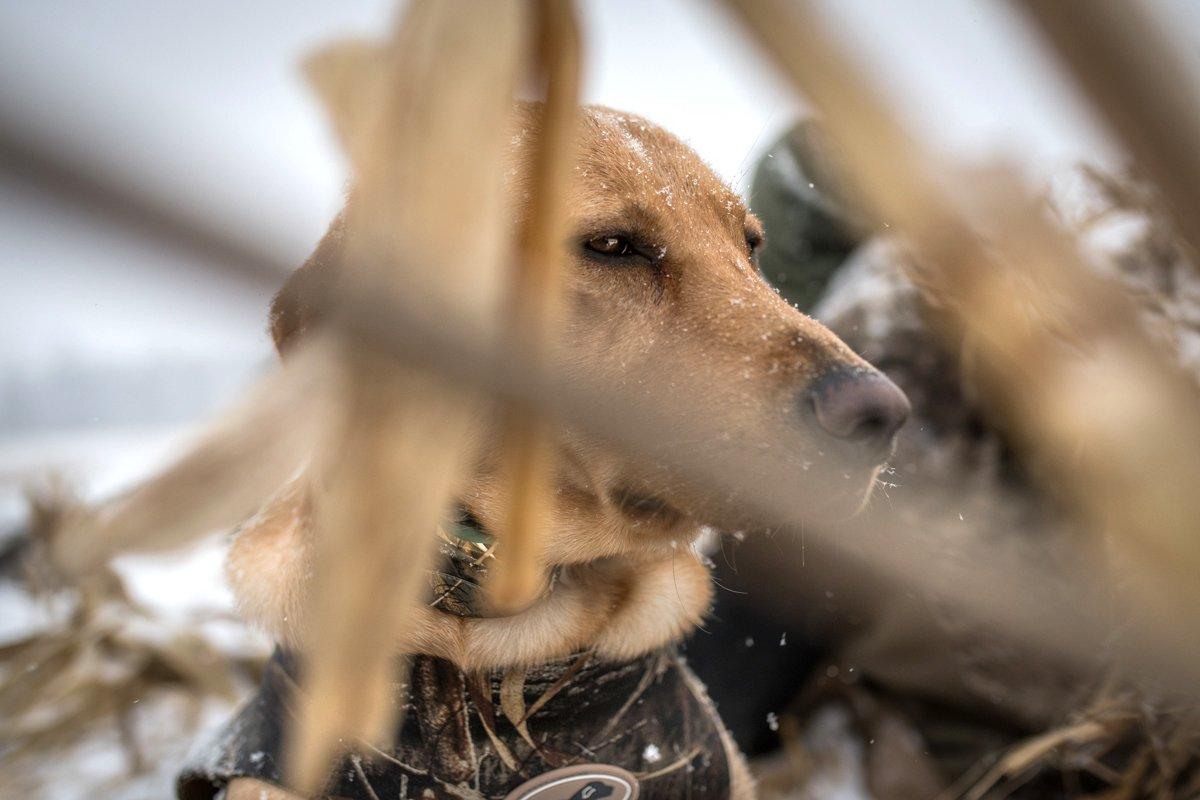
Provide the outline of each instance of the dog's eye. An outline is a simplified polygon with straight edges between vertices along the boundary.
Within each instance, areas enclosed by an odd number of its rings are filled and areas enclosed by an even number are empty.
[[[751,259],[755,258],[758,250],[761,245],[763,240],[761,236],[751,233],[747,233],[746,238],[746,243],[749,255]]]
[[[606,235],[588,239],[584,244],[585,249],[599,255],[611,257],[619,257],[630,256],[640,254],[627,237],[616,235]]]

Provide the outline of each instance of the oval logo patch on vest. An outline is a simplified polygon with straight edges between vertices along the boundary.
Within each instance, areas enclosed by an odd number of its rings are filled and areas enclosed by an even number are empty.
[[[598,764],[567,767],[551,771],[526,782],[507,795],[506,800],[636,800],[638,793],[638,780],[629,772],[616,766]]]

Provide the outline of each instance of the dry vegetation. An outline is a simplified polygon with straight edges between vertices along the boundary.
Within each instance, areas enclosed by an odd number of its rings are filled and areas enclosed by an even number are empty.
[[[558,375],[549,327],[556,298],[560,205],[571,152],[581,39],[567,3],[496,0],[463,15],[449,4],[415,0],[382,53],[336,45],[309,64],[362,189],[348,216],[348,283],[339,287],[328,331],[175,466],[106,505],[68,510],[37,525],[46,563],[80,589],[79,611],[62,633],[3,650],[6,753],[42,747],[121,705],[122,694],[92,682],[78,664],[92,657],[123,660],[122,691],[139,692],[147,681],[176,681],[216,694],[227,690],[223,671],[199,667],[219,658],[185,642],[128,644],[102,611],[117,604],[137,614],[106,574],[106,559],[121,550],[169,547],[247,517],[309,458],[318,458],[320,554],[304,643],[311,673],[290,767],[295,786],[315,790],[340,738],[378,740],[391,726],[389,642],[402,632],[436,544],[434,533],[471,447],[471,408],[488,392],[510,403],[507,457],[515,498],[491,591],[498,607],[518,607],[537,587],[529,559],[543,514],[546,426],[563,417],[636,451],[672,425],[679,440],[715,435],[701,420],[665,421],[665,412],[603,386],[567,384]],[[959,789],[967,798],[1007,792],[1047,771],[1084,769],[1107,786],[1105,798],[1188,797],[1200,792],[1194,695],[1200,654],[1194,634],[1199,558],[1200,392],[1140,323],[1124,290],[1085,266],[1072,239],[1029,193],[996,170],[965,183],[905,134],[867,76],[836,49],[802,1],[731,0],[730,7],[821,113],[845,156],[865,206],[903,235],[912,253],[913,279],[938,311],[937,327],[961,347],[986,390],[985,402],[1014,438],[1037,479],[1051,485],[1115,573],[1092,570],[1084,557],[1064,579],[1079,598],[1117,598],[1119,628],[1095,607],[1052,603],[1022,564],[983,557],[931,576],[921,547],[859,549],[845,557],[866,574],[955,595],[965,614],[1059,656],[1101,666],[1109,677],[1071,723],[1022,743]],[[1162,63],[1137,61],[1120,82],[1093,78],[1112,54],[1170,53],[1148,24],[1076,26],[1085,11],[1134,14],[1135,6],[1101,3],[1027,4],[1145,175],[1155,180],[1181,237],[1192,246],[1200,182],[1194,132],[1193,76],[1177,69],[1164,90]],[[547,88],[547,126],[535,175],[536,195],[519,265],[506,264],[497,246],[502,210],[497,192],[508,108],[515,86],[531,72]],[[679,452],[677,465],[703,486],[736,491],[787,526],[804,521],[781,485],[741,478],[773,471],[756,453],[719,463]],[[313,455],[331,435],[342,443],[333,459]],[[56,719],[37,720],[34,706],[56,708]]]

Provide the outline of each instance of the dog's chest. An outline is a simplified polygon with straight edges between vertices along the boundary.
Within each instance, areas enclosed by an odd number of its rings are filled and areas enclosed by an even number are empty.
[[[448,662],[430,657],[415,658],[397,737],[389,752],[364,751],[349,755],[330,777],[329,796],[350,798],[503,798],[533,779],[566,775],[583,765],[611,765],[635,776],[640,798],[725,798],[729,792],[729,767],[720,737],[719,720],[695,678],[673,651],[661,651],[624,664],[599,664],[582,655],[525,671],[490,674],[466,674]],[[181,798],[205,798],[204,786],[219,787],[235,777],[253,777],[279,784],[280,740],[288,722],[294,672],[288,657],[275,655],[259,693],[228,726],[204,759],[186,771],[180,782]],[[594,786],[586,796],[604,797],[607,787]],[[621,800],[620,791],[608,796]]]

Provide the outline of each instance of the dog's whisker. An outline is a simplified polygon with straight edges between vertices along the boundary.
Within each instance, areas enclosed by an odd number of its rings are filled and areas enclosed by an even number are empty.
[[[678,553],[678,549],[672,549],[671,557],[672,577],[677,600],[681,611],[683,612],[685,616],[689,614],[687,606],[683,599],[679,589],[678,580],[678,576],[676,568],[676,557]],[[700,620],[695,621],[696,628],[705,632],[709,633]]]
[[[766,119],[759,128],[758,132],[739,165],[736,176],[735,185],[742,183],[754,165],[751,161],[759,144],[775,116],[778,107],[773,107],[769,113]]]
[[[722,557],[727,567],[728,567],[736,574],[737,572],[736,559],[731,560],[729,552],[726,549],[726,539],[728,538],[721,534],[718,538],[719,547]]]
[[[726,586],[715,578],[712,578],[712,583],[722,590],[733,594],[742,595],[749,595],[748,591],[734,589],[734,588]]]

